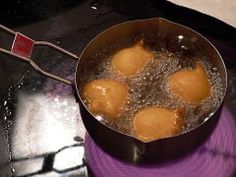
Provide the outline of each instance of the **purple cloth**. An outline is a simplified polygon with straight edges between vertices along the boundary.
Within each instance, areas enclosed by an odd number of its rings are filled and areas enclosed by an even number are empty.
[[[88,163],[92,171],[96,177],[232,177],[236,175],[236,123],[233,116],[226,107],[224,107],[218,124],[211,136],[200,148],[190,155],[181,160],[172,162],[164,165],[158,165],[155,167],[145,167],[137,166],[120,161],[107,154],[98,147],[89,136],[86,137],[85,144],[85,152]]]

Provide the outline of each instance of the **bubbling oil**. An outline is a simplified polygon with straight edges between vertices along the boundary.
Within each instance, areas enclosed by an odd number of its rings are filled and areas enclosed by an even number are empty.
[[[147,107],[151,107],[153,106],[171,109],[183,109],[184,113],[183,118],[185,122],[184,131],[187,131],[195,127],[206,120],[215,110],[219,105],[224,95],[224,90],[223,83],[217,68],[213,66],[207,58],[207,57],[197,54],[195,56],[189,57],[184,56],[179,53],[173,53],[167,50],[164,44],[160,44],[158,47],[154,46],[145,46],[150,50],[154,52],[154,58],[147,63],[139,73],[131,77],[126,77],[114,71],[111,65],[112,54],[116,51],[133,45],[140,37],[135,36],[128,39],[119,41],[118,43],[106,46],[95,53],[89,60],[93,66],[93,70],[89,70],[89,72],[85,73],[82,79],[82,85],[96,79],[110,79],[119,81],[125,84],[129,87],[129,96],[118,118],[111,122],[105,121],[105,119],[101,119],[102,114],[98,116],[101,121],[116,130],[122,133],[134,136],[133,128],[133,119],[135,114],[139,111]],[[210,96],[197,105],[192,105],[183,101],[171,93],[170,89],[167,83],[167,80],[170,75],[184,68],[193,69],[197,61],[203,65],[208,77],[211,88]],[[84,100],[87,105],[88,103]]]

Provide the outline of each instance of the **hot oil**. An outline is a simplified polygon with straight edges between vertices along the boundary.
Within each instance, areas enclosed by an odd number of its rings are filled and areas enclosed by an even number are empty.
[[[125,77],[114,70],[111,65],[112,54],[119,50],[133,45],[137,41],[137,37],[130,38],[132,39],[122,41],[113,45],[109,45],[100,50],[89,59],[93,64],[94,68],[87,73],[83,79],[85,84],[96,79],[110,79],[119,81],[125,84],[129,87],[129,97],[118,118],[112,122],[106,122],[105,119],[102,119],[103,122],[113,128],[125,134],[133,135],[132,124],[134,115],[139,111],[147,107],[161,107],[175,110],[176,109],[184,110],[183,117],[185,121],[185,125],[183,131],[187,131],[195,127],[206,120],[214,111],[219,105],[223,97],[224,90],[220,74],[217,70],[209,61],[205,56],[197,55],[190,57],[183,56],[179,53],[172,53],[167,50],[164,45],[155,48],[151,47],[147,50],[152,50],[155,55],[154,59],[147,63],[139,73],[131,77]],[[184,68],[193,69],[197,61],[198,62],[202,63],[207,74],[211,88],[211,93],[208,98],[197,105],[192,105],[183,101],[174,95],[170,90],[168,86],[167,81],[170,75]]]

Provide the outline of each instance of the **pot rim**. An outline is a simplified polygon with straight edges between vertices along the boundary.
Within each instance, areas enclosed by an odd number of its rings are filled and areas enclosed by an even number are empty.
[[[107,128],[117,133],[127,137],[127,138],[131,138],[136,141],[146,144],[147,144],[158,141],[170,139],[181,136],[185,134],[187,134],[197,129],[205,124],[211,119],[213,118],[213,117],[220,108],[223,105],[227,90],[228,84],[228,77],[226,67],[223,58],[220,53],[214,45],[204,36],[198,32],[184,25],[166,19],[161,17],[153,17],[155,18],[140,19],[125,21],[111,26],[107,28],[103,31],[99,33],[85,46],[83,50],[80,54],[76,66],[76,70],[74,74],[74,80],[76,91],[80,101],[86,110],[94,119]],[[186,131],[182,131],[181,133],[176,134],[172,136],[157,139],[145,142],[138,139],[131,135],[126,134],[119,131],[115,129],[96,119],[95,117],[87,107],[83,101],[82,96],[81,98],[77,82],[78,74],[78,70],[81,57],[82,57],[87,49],[93,42],[97,40],[97,38],[111,29],[120,26],[130,23],[142,22],[149,21],[153,21],[156,20],[160,23],[162,21],[166,22],[173,25],[182,27],[183,28],[196,34],[206,41],[214,50],[219,57],[220,60],[223,65],[225,76],[225,85],[224,89],[223,96],[219,104],[214,110],[214,111],[209,114],[208,119],[205,120],[196,126]]]

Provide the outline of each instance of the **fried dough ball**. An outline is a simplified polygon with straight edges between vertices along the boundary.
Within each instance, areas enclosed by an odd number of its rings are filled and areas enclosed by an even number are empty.
[[[113,80],[105,80],[101,79],[99,80],[94,80],[90,82],[84,87],[82,96],[88,103],[88,107],[91,112],[95,114],[104,116],[104,117],[107,121],[111,121],[117,119],[122,108],[125,103],[128,96],[128,87],[125,85],[117,81]]]
[[[143,41],[139,42],[133,46],[132,47],[123,49],[114,54],[114,55],[112,58],[112,66],[115,70],[124,75],[127,77],[131,76],[138,73],[144,66],[147,62],[149,62],[153,57],[154,59],[154,53],[148,50],[143,47]]]
[[[191,104],[198,104],[203,100],[209,97],[211,88],[210,85],[206,72],[204,69],[203,64],[199,63],[196,63],[195,68],[191,70],[185,69],[183,69],[171,75],[168,81],[171,91],[175,93],[182,100]]]
[[[133,126],[136,137],[142,141],[146,142],[162,138],[169,137],[181,132],[184,124],[181,113],[182,110],[172,110],[164,108],[155,107],[151,107],[149,108],[145,108],[137,113],[134,117]]]

